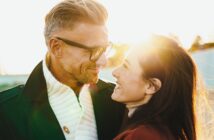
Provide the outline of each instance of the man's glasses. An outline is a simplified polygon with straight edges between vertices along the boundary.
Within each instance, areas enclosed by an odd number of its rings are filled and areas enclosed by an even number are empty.
[[[57,39],[62,41],[68,45],[71,46],[84,49],[88,50],[90,53],[90,60],[93,61],[97,61],[102,54],[105,53],[107,54],[110,50],[112,47],[112,43],[110,43],[105,47],[93,47],[93,48],[79,43],[69,40],[59,37],[56,37]]]

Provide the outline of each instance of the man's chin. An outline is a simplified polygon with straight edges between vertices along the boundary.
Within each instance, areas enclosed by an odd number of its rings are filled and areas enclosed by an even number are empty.
[[[91,75],[89,76],[87,76],[87,77],[84,81],[85,84],[96,84],[97,83],[99,79],[98,74],[97,76],[93,75],[94,76]]]
[[[89,78],[89,83],[92,84],[96,84],[98,82],[99,78],[98,77],[94,77],[90,79]]]

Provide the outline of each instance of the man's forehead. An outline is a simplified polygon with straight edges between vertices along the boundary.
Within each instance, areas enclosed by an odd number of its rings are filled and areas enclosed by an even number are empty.
[[[85,23],[81,23],[77,25],[76,24],[75,28],[71,29],[67,28],[62,28],[55,33],[54,36],[62,37],[63,38],[77,42],[84,44],[88,46],[96,47],[99,46],[107,46],[109,41],[108,38],[108,33],[107,29],[105,25],[97,25]]]

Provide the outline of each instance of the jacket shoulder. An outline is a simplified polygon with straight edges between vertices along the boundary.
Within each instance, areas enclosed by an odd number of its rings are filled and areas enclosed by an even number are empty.
[[[109,81],[103,80],[104,79],[99,79],[98,84],[97,82],[97,87],[100,89],[113,89],[115,86],[115,84]]]
[[[164,131],[159,130],[156,128],[150,126],[142,125],[137,127],[136,128],[124,131],[124,132],[117,136],[114,140],[141,140],[139,139],[147,140],[167,140],[165,139],[175,140],[175,139],[170,132],[165,133]]]
[[[0,92],[0,103],[3,103],[12,99],[16,97],[21,94],[24,88],[24,85],[20,85],[18,86],[17,86],[13,88]]]

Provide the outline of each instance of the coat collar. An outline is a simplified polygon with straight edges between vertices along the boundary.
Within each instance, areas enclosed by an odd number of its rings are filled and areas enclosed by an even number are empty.
[[[28,135],[33,139],[52,139],[65,140],[65,138],[61,128],[53,111],[49,103],[48,98],[47,89],[45,79],[43,73],[42,66],[42,62],[40,62],[35,68],[29,77],[24,88],[24,90],[22,96],[23,102],[25,102],[27,106],[26,109],[26,116],[28,127],[30,128],[28,131]]]
[[[43,71],[42,64],[42,60],[34,69],[30,75],[26,83],[25,88],[24,86],[23,96],[27,98],[27,100],[31,101],[33,103],[40,102],[47,102],[48,100],[47,87]],[[107,91],[111,90],[111,93],[114,86],[113,84],[106,84],[104,81],[100,80],[99,80],[97,84],[90,85],[90,91],[92,95],[92,97],[101,96],[96,94],[103,94],[99,92]]]
[[[65,138],[56,117],[49,103],[48,98],[46,82],[44,76],[42,66],[42,62],[40,62],[35,68],[29,77],[26,83],[23,94],[22,94],[27,102],[31,105],[26,113],[32,115],[28,119],[28,123],[30,128],[32,128],[31,133],[33,133],[37,136],[42,131],[45,135],[53,137],[53,139],[65,139]],[[120,124],[120,121],[122,116],[118,116],[115,121],[115,117],[113,114],[118,114],[118,110],[122,112],[121,106],[111,100],[111,96],[110,96],[113,91],[114,85],[112,84],[107,84],[103,81],[99,80],[97,84],[90,86],[90,90],[92,97],[93,104],[96,122],[97,126],[98,138],[103,140],[109,137],[113,137],[115,135],[117,128]],[[108,113],[113,113],[112,116]],[[50,139],[52,138],[47,138]]]
[[[48,100],[47,89],[47,88],[43,72],[42,67],[42,60],[35,68],[30,75],[27,81],[24,89],[23,96],[27,97],[28,100],[34,102],[38,101],[40,102],[44,102]]]

